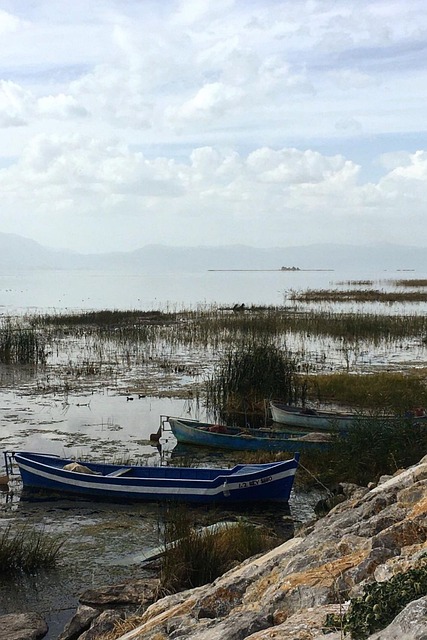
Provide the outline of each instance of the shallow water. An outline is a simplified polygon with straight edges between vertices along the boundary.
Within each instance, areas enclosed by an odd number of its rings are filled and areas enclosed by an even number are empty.
[[[48,572],[40,572],[33,576],[19,576],[2,581],[0,585],[0,614],[35,611],[43,614],[50,628],[45,640],[55,640],[73,614],[78,603],[78,596],[87,589],[151,575],[144,567],[144,560],[162,544],[162,528],[165,507],[160,504],[107,504],[75,499],[51,501],[46,500],[28,501],[22,494],[20,485],[17,481],[11,493],[3,495],[3,503],[0,515],[0,529],[10,524],[14,530],[24,525],[39,530],[64,537],[65,542],[60,552],[56,569]],[[292,537],[295,526],[314,517],[313,507],[323,495],[319,490],[308,493],[293,491],[289,505],[253,505],[231,509],[206,507],[187,507],[193,511],[195,523],[202,526],[208,523],[234,520],[241,517],[258,524],[265,524],[283,539]],[[216,454],[216,464],[221,464],[221,456]]]
[[[13,612],[37,611],[43,614],[51,628],[45,640],[55,640],[77,607],[78,595],[87,589],[149,575],[144,569],[144,559],[162,543],[161,534],[165,508],[157,504],[108,504],[78,499],[30,501],[23,490],[18,476],[10,484],[10,490],[0,492],[0,532],[9,525],[15,530],[25,526],[51,534],[63,536],[65,541],[55,570],[31,576],[16,576],[0,582],[0,615]],[[89,393],[60,395],[35,393],[30,389],[20,391],[8,389],[0,394],[0,421],[2,425],[0,444],[2,450],[36,450],[72,457],[91,457],[101,460],[130,461],[137,464],[163,464],[172,458],[176,442],[172,434],[164,434],[160,448],[150,443],[150,434],[158,431],[161,415],[182,415],[194,413],[194,408],[188,400],[134,396],[132,402],[125,396],[103,389]],[[298,491],[293,493],[290,505],[263,508],[257,505],[231,510],[193,507],[196,522],[201,525],[243,516],[253,522],[268,524],[279,536],[290,537],[296,524],[314,517],[313,507],[322,495],[320,491],[307,494]],[[201,450],[193,456],[192,465],[230,466],[236,462],[235,455]]]

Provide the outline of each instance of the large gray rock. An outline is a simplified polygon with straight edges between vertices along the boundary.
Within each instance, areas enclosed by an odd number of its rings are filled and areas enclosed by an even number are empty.
[[[109,585],[95,589],[89,589],[79,596],[79,603],[98,608],[132,604],[140,605],[151,603],[155,600],[159,584],[159,580],[154,578],[150,579],[149,578],[142,580],[132,580],[123,584]]]
[[[0,617],[0,640],[38,640],[44,637],[48,630],[48,625],[42,616],[37,613],[21,613],[17,614],[8,614]]]
[[[427,640],[427,596],[409,603],[398,615],[391,624],[387,626],[384,630],[378,632],[372,635],[369,640]]]
[[[80,636],[80,640],[97,640],[113,630],[117,622],[124,619],[124,613],[119,611],[111,610],[106,610],[99,615],[93,622],[90,628]]]
[[[76,640],[85,630],[89,629],[90,625],[95,618],[99,615],[100,611],[94,608],[83,605],[79,605],[76,613],[64,629],[63,633],[59,636],[58,640]]]

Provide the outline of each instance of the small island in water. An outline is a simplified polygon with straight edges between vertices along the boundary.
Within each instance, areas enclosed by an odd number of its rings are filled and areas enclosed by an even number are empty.
[[[280,270],[283,271],[299,271],[302,270],[298,267],[293,266],[291,267],[282,266]]]

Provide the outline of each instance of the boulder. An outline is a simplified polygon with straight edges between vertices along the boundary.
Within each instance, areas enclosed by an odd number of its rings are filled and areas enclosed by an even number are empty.
[[[88,629],[93,620],[100,614],[99,610],[83,605],[79,605],[76,613],[64,629],[63,633],[59,636],[58,640],[75,640],[80,637],[81,634]]]
[[[151,604],[156,598],[159,585],[159,580],[154,578],[148,578],[143,580],[134,580],[121,584],[103,586],[97,589],[89,589],[79,596],[79,603],[98,608],[132,604],[139,605]]]
[[[427,596],[409,603],[386,628],[370,636],[370,640],[426,640],[427,636]]]
[[[79,636],[79,640],[97,640],[112,631],[120,620],[123,620],[125,616],[123,612],[112,610],[106,610],[99,615],[92,623],[89,629]]]
[[[45,620],[39,613],[29,613],[9,614],[0,616],[0,640],[38,640],[44,637],[48,631],[48,626]]]

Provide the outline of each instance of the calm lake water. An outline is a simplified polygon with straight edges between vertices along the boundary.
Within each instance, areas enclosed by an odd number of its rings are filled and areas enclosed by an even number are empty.
[[[292,290],[345,287],[347,281],[357,281],[372,280],[374,288],[388,289],[390,280],[406,278],[427,278],[427,273],[382,271],[372,272],[361,269],[349,271],[212,271],[189,273],[173,273],[145,274],[86,271],[26,271],[0,274],[0,310],[5,314],[14,312],[95,309],[137,309],[146,310],[157,309],[170,310],[214,304],[223,305],[238,303],[261,305],[283,305],[286,299],[286,293]]]
[[[348,281],[370,280],[374,289],[392,288],[391,280],[405,278],[426,278],[427,274],[393,272],[360,272],[290,271],[216,272],[161,274],[104,273],[85,271],[47,271],[17,272],[0,275],[0,315],[104,309],[178,310],[212,305],[229,306],[235,303],[250,305],[284,305],[288,292],[307,289],[348,288]],[[86,589],[144,575],[142,561],[160,542],[161,508],[156,505],[105,505],[72,501],[29,503],[22,494],[20,484],[17,480],[8,493],[0,491],[0,532],[9,524],[13,529],[26,525],[66,536],[66,541],[57,570],[51,574],[0,581],[0,613],[36,610],[44,614],[51,627],[46,640],[55,639],[76,605],[78,594]],[[161,452],[149,442],[150,434],[158,430],[161,415],[195,415],[197,407],[188,399],[150,397],[109,385],[83,388],[79,391],[67,392],[63,383],[56,386],[49,380],[35,381],[31,373],[15,372],[0,365],[2,388],[0,395],[0,450],[37,450],[79,457],[94,455],[101,459],[131,459],[136,462],[160,464],[163,458],[173,455],[175,439],[165,437]],[[304,522],[314,517],[313,507],[322,495],[320,490],[306,494],[297,490],[293,494],[289,507],[265,512],[258,508],[246,515],[252,519],[261,518],[277,527],[290,522]],[[425,304],[383,306],[387,313],[426,313]],[[232,462],[222,455],[199,453],[198,463],[219,465]],[[217,520],[236,517],[229,513],[218,513]],[[425,356],[425,352],[417,347],[418,364]],[[365,305],[366,309],[378,310],[382,307]],[[348,305],[348,311],[354,310],[357,305]],[[389,355],[378,355],[386,361]],[[372,354],[362,355],[368,360]]]

